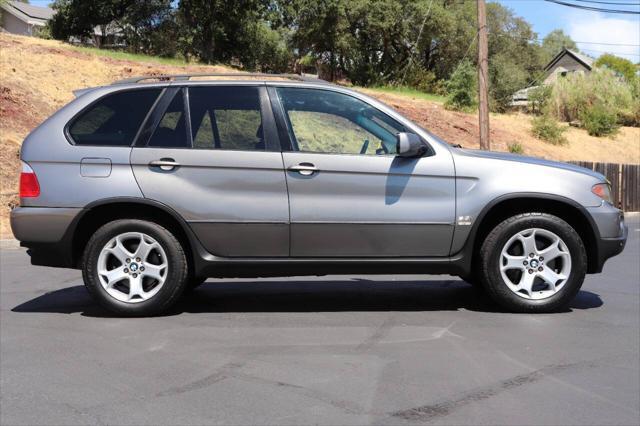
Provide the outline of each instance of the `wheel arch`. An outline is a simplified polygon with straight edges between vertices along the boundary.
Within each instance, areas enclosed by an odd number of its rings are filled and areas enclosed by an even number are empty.
[[[599,232],[597,226],[585,208],[573,200],[561,196],[539,193],[516,193],[504,195],[495,199],[484,208],[477,219],[468,244],[474,270],[476,264],[478,251],[485,238],[497,224],[510,217],[520,213],[535,212],[552,214],[564,220],[572,226],[580,236],[584,243],[588,260],[587,273],[597,273],[598,257],[598,248]]]
[[[171,208],[162,203],[153,200],[129,197],[100,200],[90,204],[85,207],[82,214],[76,219],[71,237],[71,244],[72,260],[75,267],[81,267],[83,253],[87,243],[95,231],[101,226],[114,220],[123,219],[141,219],[156,223],[171,231],[183,246],[189,264],[190,272],[193,272],[195,256],[194,252],[196,239],[185,221]]]

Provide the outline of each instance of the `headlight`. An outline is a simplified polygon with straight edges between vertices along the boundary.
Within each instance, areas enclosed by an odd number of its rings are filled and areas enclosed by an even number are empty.
[[[601,183],[594,185],[591,190],[592,192],[593,193],[605,201],[609,203],[613,204],[613,201],[611,195],[611,188],[609,183]]]

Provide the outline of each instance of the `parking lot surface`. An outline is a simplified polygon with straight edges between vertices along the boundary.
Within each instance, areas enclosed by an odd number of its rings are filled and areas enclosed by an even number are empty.
[[[630,237],[624,253],[606,263],[604,274],[588,276],[582,290],[565,313],[537,315],[503,313],[484,300],[466,283],[449,276],[382,276],[213,280],[184,299],[171,314],[160,318],[116,319],[93,304],[83,286],[79,272],[30,266],[25,250],[7,247],[0,252],[1,271],[0,296],[0,424],[274,424],[457,424],[560,424],[640,424],[640,229],[637,216],[629,220]]]

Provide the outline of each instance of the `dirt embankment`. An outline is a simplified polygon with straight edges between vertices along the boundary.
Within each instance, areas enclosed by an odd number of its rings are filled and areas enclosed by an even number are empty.
[[[590,136],[584,130],[567,126],[566,137],[569,144],[562,146],[555,146],[531,136],[531,117],[522,113],[511,113],[509,114],[491,114],[490,123],[491,149],[498,151],[509,151],[509,146],[517,142],[521,145],[526,155],[561,161],[587,161],[640,164],[640,128],[624,127],[612,138],[599,138]],[[420,125],[448,142],[461,144],[466,148],[479,148],[479,125],[477,115],[458,112],[448,110],[438,103],[366,89],[360,89],[364,93],[377,98],[396,109]]]
[[[119,79],[135,76],[169,74],[195,72],[228,72],[230,68],[218,66],[175,66],[156,63],[121,60],[98,56],[79,51],[59,42],[11,35],[0,33],[0,231],[0,238],[11,237],[8,219],[8,213],[12,207],[18,204],[17,189],[18,177],[20,169],[19,158],[19,151],[22,141],[31,130],[58,109],[73,99],[72,91],[81,88],[105,85]]]
[[[80,88],[104,85],[119,79],[140,75],[156,75],[174,73],[230,72],[228,67],[195,65],[185,66],[166,65],[151,61],[145,62],[115,59],[77,50],[59,42],[16,36],[0,32],[0,238],[11,237],[8,221],[8,214],[12,206],[18,205],[17,184],[19,172],[19,151],[21,142],[31,129],[73,98],[72,91]],[[510,144],[521,143],[525,154],[560,160],[583,160],[624,163],[640,163],[640,128],[623,128],[614,139],[589,137],[583,130],[570,128],[567,132],[569,145],[562,147],[553,146],[530,136],[530,118],[523,114],[491,115],[492,150],[507,151]],[[439,103],[364,89],[363,91],[378,98],[444,139],[471,148],[478,148],[478,123],[475,115],[448,111]]]

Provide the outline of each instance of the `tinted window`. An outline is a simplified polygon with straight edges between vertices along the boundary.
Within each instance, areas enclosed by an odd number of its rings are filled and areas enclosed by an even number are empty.
[[[79,145],[130,146],[149,110],[160,93],[161,89],[149,89],[145,90],[134,90],[121,92],[108,95],[96,102],[76,118],[69,127],[69,132],[74,142]]]
[[[246,151],[265,150],[265,144],[263,136],[259,92],[257,87],[220,87],[193,87],[189,89],[189,95],[191,124],[194,148],[203,149],[248,150]]]
[[[176,94],[164,113],[147,146],[160,147],[186,148],[190,146],[186,127],[184,98],[182,89],[176,93]]]
[[[405,131],[404,126],[388,116],[364,102],[351,96],[331,91],[315,89],[287,88],[278,88],[277,90],[288,121],[290,134],[294,142],[294,148],[300,151],[343,154],[358,154],[369,155],[396,154],[396,134]]]

